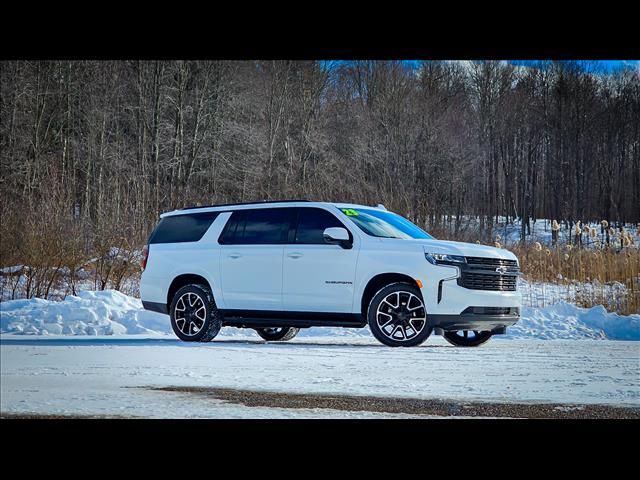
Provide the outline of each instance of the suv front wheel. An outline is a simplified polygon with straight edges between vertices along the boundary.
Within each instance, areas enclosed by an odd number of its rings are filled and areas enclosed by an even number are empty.
[[[432,329],[427,323],[425,306],[419,289],[407,283],[394,283],[383,288],[373,297],[368,308],[367,317],[370,329],[375,338],[385,345],[394,347],[401,346],[408,347],[420,345],[430,336]]]
[[[216,306],[211,290],[206,285],[192,284],[180,288],[174,296],[170,309],[171,326],[177,337],[184,341],[209,342],[217,335],[222,326],[222,317]]]

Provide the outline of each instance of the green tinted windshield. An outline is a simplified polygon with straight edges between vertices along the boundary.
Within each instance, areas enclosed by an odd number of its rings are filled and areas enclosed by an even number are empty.
[[[412,239],[430,239],[435,238],[405,218],[397,214],[386,211],[373,209],[351,208],[340,208],[340,210],[352,220],[362,231],[371,236],[389,238]]]

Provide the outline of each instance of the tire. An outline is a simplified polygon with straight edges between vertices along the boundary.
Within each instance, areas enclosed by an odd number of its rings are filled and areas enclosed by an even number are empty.
[[[452,345],[460,347],[477,347],[487,342],[492,336],[492,331],[460,331],[452,331],[444,332],[443,336]],[[471,332],[474,335],[470,335]]]
[[[222,316],[217,308],[211,291],[207,286],[198,284],[190,284],[179,289],[174,296],[170,308],[171,327],[178,338],[188,342],[209,342],[218,334],[222,326]]]
[[[398,282],[388,285],[377,292],[370,302],[367,312],[367,320],[371,331],[376,339],[387,346],[396,347],[410,347],[422,344],[430,335],[433,329],[428,323],[426,316],[426,309],[419,289],[411,284]]]
[[[263,328],[255,329],[259,336],[268,341],[286,341],[290,340],[296,336],[299,332],[299,328],[291,327],[274,327],[272,328]]]

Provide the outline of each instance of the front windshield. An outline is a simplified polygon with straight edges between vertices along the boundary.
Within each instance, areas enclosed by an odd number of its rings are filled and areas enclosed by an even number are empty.
[[[412,239],[433,239],[433,237],[410,221],[399,215],[391,212],[373,209],[351,208],[341,208],[340,210],[352,220],[362,231],[371,236],[389,238]]]

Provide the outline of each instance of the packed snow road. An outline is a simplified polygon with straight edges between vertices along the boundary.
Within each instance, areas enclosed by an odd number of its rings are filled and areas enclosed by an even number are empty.
[[[597,340],[513,340],[493,339],[481,348],[462,349],[449,346],[441,337],[432,337],[422,347],[403,349],[385,347],[368,337],[300,337],[283,344],[265,343],[250,334],[246,336],[220,337],[208,344],[185,344],[168,336],[34,337],[3,335],[0,339],[0,410],[4,416],[50,415],[185,418],[362,418],[434,416],[465,416],[465,403],[494,405],[480,410],[472,416],[536,416],[514,405],[548,408],[544,411],[592,412],[607,411],[603,416],[637,416],[640,411],[640,342]],[[361,403],[352,397],[370,397]]]

